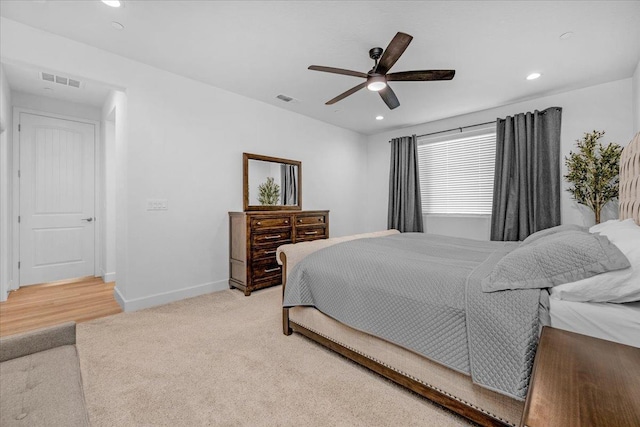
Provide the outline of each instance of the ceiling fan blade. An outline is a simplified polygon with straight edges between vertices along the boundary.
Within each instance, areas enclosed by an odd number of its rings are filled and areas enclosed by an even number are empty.
[[[368,78],[367,74],[360,72],[343,69],[323,66],[312,65],[307,68],[311,70],[326,72],[337,74],[346,75],[357,77]]]
[[[390,109],[396,109],[400,104],[398,99],[391,87],[387,85],[386,87],[378,92],[383,100]]]
[[[404,52],[413,38],[412,36],[401,32],[398,32],[394,37],[385,50],[376,68],[376,73],[382,74],[386,74],[396,62]]]
[[[366,81],[352,88],[341,94],[330,100],[325,103],[327,105],[331,105],[351,95],[359,90],[360,90],[366,86],[367,82]]]
[[[426,81],[449,80],[453,79],[456,70],[417,70],[415,71],[407,71],[387,74],[386,78],[389,81]]]

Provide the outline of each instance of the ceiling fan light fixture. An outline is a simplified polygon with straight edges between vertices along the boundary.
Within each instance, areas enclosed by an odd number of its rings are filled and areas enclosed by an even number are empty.
[[[118,8],[122,6],[122,2],[119,0],[101,0],[103,3],[111,7]]]
[[[375,91],[377,92],[383,89],[387,86],[386,80],[384,76],[373,76],[368,78],[367,85],[367,89],[371,91]]]

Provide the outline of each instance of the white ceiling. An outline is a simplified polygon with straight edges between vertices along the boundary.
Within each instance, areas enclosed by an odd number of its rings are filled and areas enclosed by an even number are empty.
[[[125,8],[113,9],[96,0],[73,1],[33,0],[0,0],[0,14],[4,17],[292,111],[366,134],[407,126],[596,84],[631,77],[640,59],[640,1],[435,1],[415,2],[387,1],[183,1],[125,0]],[[356,78],[306,70],[309,65],[324,65],[367,72],[373,64],[367,51],[374,46],[385,47],[398,30],[411,34],[415,39],[391,71],[422,69],[456,69],[455,79],[448,82],[391,82],[402,106],[390,111],[376,93],[362,90],[331,107],[323,103],[362,81]],[[299,100],[288,104],[275,98],[280,93]],[[524,78],[535,70],[544,75],[534,82]],[[121,32],[112,28],[111,21],[118,21],[126,27]],[[574,36],[563,41],[558,36],[571,30]],[[381,121],[373,119],[380,114],[386,118]]]

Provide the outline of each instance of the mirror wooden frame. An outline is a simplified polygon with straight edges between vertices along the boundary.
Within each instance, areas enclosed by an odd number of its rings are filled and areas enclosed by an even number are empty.
[[[301,210],[302,202],[302,179],[301,162],[299,161],[248,153],[243,153],[243,205],[244,211],[276,211],[297,210]],[[297,205],[249,205],[249,160],[255,160],[293,165],[297,166]]]

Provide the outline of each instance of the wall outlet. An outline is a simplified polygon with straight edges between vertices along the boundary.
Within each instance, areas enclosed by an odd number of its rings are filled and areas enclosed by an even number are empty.
[[[168,210],[168,200],[166,199],[147,199],[147,210],[149,211],[153,211]]]

